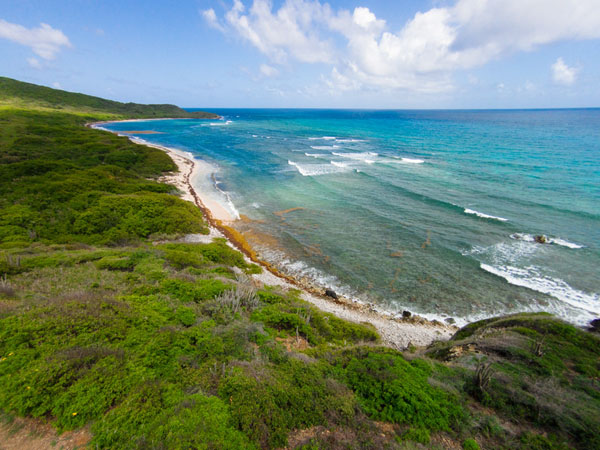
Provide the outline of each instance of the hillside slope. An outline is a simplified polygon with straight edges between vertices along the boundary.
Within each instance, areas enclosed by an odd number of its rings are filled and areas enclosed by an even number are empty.
[[[201,111],[195,112],[188,112],[174,105],[162,104],[147,105],[132,103],[123,103],[92,96],[41,86],[4,77],[0,77],[0,104],[38,109],[63,110],[82,113],[102,113],[131,118],[218,118],[216,114]]]

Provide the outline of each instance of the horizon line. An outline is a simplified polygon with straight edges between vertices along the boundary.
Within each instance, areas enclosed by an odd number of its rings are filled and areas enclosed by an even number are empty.
[[[179,106],[183,109],[188,110],[277,110],[295,110],[348,111],[548,111],[571,110],[593,110],[600,109],[600,106],[561,107],[534,107],[512,108],[362,108],[346,107],[342,108],[328,107],[201,107]]]

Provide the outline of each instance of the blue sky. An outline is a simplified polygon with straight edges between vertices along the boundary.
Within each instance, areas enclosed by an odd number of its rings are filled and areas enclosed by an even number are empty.
[[[0,0],[0,75],[117,100],[150,103],[173,103],[186,107],[449,108],[600,107],[600,0],[371,0],[322,2],[317,0],[179,0],[175,2],[116,0]]]

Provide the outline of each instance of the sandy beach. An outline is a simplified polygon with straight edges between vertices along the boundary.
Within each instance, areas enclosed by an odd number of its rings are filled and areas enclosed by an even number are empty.
[[[378,331],[384,345],[398,349],[405,349],[410,346],[426,346],[437,340],[447,340],[456,332],[457,327],[426,319],[413,315],[409,318],[387,314],[377,310],[375,305],[360,303],[341,296],[336,301],[324,295],[324,289],[302,285],[298,280],[281,273],[266,262],[259,259],[242,237],[231,225],[237,220],[227,208],[198,188],[198,180],[211,178],[214,168],[210,164],[194,158],[192,154],[176,149],[150,143],[142,139],[128,135],[133,142],[166,151],[178,167],[178,172],[164,176],[161,181],[174,185],[181,193],[181,198],[192,202],[203,211],[210,226],[210,235],[191,235],[186,237],[186,242],[209,242],[216,237],[225,237],[232,246],[242,251],[247,259],[262,266],[264,272],[252,276],[258,285],[279,286],[283,289],[300,289],[302,299],[325,311],[347,320],[358,323],[364,322],[372,324]],[[103,122],[87,124],[93,128],[111,131],[101,127]]]

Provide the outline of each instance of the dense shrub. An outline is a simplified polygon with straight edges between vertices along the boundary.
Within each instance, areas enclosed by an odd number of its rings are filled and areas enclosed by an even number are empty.
[[[244,270],[247,273],[261,273],[260,267],[256,265],[246,263],[241,253],[231,248],[227,243],[225,239],[218,238],[209,244],[163,244],[157,247],[162,250],[167,261],[175,268],[180,269],[189,267],[196,268],[200,268],[209,265],[221,265],[237,267]]]
[[[218,279],[199,279],[194,282],[185,281],[176,279],[167,279],[161,285],[161,292],[168,294],[177,299],[185,303],[192,302],[201,302],[215,297],[231,287]]]
[[[103,448],[126,449],[132,448],[205,449],[247,449],[254,448],[245,435],[233,427],[229,409],[225,403],[216,397],[210,397],[200,394],[185,394],[175,385],[157,382],[143,384],[129,395],[120,405],[112,410],[93,426],[94,438],[91,444]]]
[[[432,386],[427,382],[430,372],[424,365],[407,362],[401,355],[386,351],[364,351],[341,363],[343,369],[342,376],[359,398],[359,402],[367,414],[377,420],[406,424],[433,431],[442,430],[449,431],[465,419],[465,414],[459,402],[448,393]]]
[[[335,419],[342,423],[352,419],[355,413],[354,399],[351,393],[341,385],[325,377],[317,366],[290,359],[274,368],[264,367],[248,368],[248,373],[240,368],[235,369],[222,382],[219,388],[219,396],[230,400],[234,422],[243,431],[257,444],[269,448],[286,446],[287,442],[287,435],[292,428],[304,429],[314,425],[325,424],[327,419]]]
[[[304,337],[313,345],[328,343],[336,343],[340,344],[365,341],[378,342],[379,336],[372,326],[368,324],[357,324],[342,320],[333,315],[316,309],[301,301],[289,302],[282,298],[277,303],[277,297],[272,294],[259,293],[260,299],[264,298],[271,303],[255,311],[252,315],[253,320],[260,321],[269,326],[278,330],[284,330],[293,334],[297,332]]]
[[[478,444],[474,439],[470,438],[468,439],[466,439],[463,444],[463,450],[480,450],[480,446]]]
[[[153,233],[167,234],[207,232],[200,212],[191,204],[167,194],[173,190],[171,186],[147,179],[177,169],[169,156],[160,150],[131,143],[128,139],[83,127],[81,118],[75,115],[29,111],[1,110],[2,132],[0,137],[0,242],[23,242],[41,240],[48,242],[122,243],[146,238]]]

